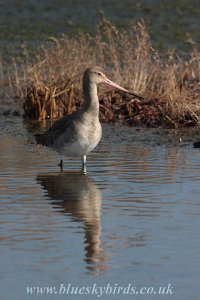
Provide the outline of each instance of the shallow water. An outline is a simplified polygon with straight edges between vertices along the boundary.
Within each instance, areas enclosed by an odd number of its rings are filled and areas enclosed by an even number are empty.
[[[0,169],[1,203],[0,217],[1,227],[1,258],[0,262],[1,298],[5,300],[44,299],[131,299],[134,295],[126,295],[129,284],[139,289],[143,287],[154,287],[154,291],[158,292],[158,287],[173,286],[171,300],[198,299],[200,273],[199,269],[200,255],[199,217],[200,213],[200,151],[192,147],[192,136],[187,132],[161,132],[157,130],[141,129],[104,125],[103,130],[103,138],[97,149],[88,156],[87,175],[81,174],[79,160],[65,159],[64,172],[60,173],[57,164],[59,156],[47,148],[35,147],[33,133],[38,131],[37,123],[27,123],[19,119],[1,119]],[[66,287],[70,284],[76,287],[91,286],[95,285],[108,288],[121,287],[126,288],[124,294],[97,296],[94,289],[94,295],[62,295],[64,288],[62,284]],[[27,287],[55,287],[53,295],[27,294]],[[164,295],[138,295],[137,299],[164,299]],[[180,136],[184,141],[179,142]]]

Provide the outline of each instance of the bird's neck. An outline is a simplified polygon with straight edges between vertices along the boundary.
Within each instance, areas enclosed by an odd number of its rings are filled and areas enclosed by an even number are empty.
[[[83,106],[85,111],[89,112],[94,116],[98,116],[99,114],[99,104],[97,92],[97,86],[95,83],[91,82],[86,82],[88,83],[83,83],[83,87],[84,101],[84,106]]]

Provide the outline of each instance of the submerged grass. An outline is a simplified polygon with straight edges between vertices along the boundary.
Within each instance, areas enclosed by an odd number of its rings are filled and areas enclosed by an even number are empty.
[[[191,41],[191,52],[186,58],[177,55],[174,50],[169,50],[165,55],[161,55],[153,48],[144,22],[140,22],[136,24],[131,24],[129,29],[120,31],[108,20],[102,14],[102,20],[98,25],[94,37],[81,32],[74,38],[64,35],[59,39],[49,38],[48,44],[41,48],[34,59],[29,58],[28,51],[24,48],[24,60],[17,61],[13,60],[12,66],[5,70],[2,64],[0,66],[1,82],[4,98],[13,98],[23,104],[24,113],[27,118],[40,120],[48,118],[52,119],[59,118],[73,111],[82,105],[83,98],[81,84],[83,71],[89,66],[96,65],[103,67],[108,75],[112,80],[145,98],[144,100],[110,89],[103,85],[100,89],[100,120],[108,122],[122,121],[131,124],[153,126],[163,126],[176,127],[182,125],[198,125],[200,118],[200,53],[196,44]]]

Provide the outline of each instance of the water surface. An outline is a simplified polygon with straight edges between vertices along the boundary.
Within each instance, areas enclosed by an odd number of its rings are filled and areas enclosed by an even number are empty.
[[[47,148],[35,147],[33,133],[38,131],[37,123],[27,123],[20,119],[1,119],[0,169],[1,203],[0,217],[1,227],[1,258],[0,262],[1,298],[5,300],[46,299],[94,299],[98,296],[68,295],[26,295],[27,287],[36,286],[52,286],[59,290],[60,285],[89,286],[95,284],[102,286],[112,285],[126,287],[130,284],[137,287],[158,287],[170,284],[174,287],[173,294],[168,298],[179,300],[197,299],[199,294],[199,283],[200,275],[199,266],[200,256],[199,251],[200,243],[199,230],[200,202],[200,151],[192,148],[193,133],[183,132],[162,132],[154,130],[103,125],[103,138],[97,149],[88,156],[87,176],[80,173],[80,160],[65,159],[64,172],[60,172],[58,166],[59,156]],[[132,299],[134,295],[102,295],[100,299]],[[160,295],[138,295],[137,299],[162,299],[168,297]]]

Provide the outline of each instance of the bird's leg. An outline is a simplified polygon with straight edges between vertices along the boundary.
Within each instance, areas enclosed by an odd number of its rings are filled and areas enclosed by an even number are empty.
[[[84,155],[82,161],[82,170],[85,175],[87,173],[86,168],[86,155]]]
[[[61,172],[63,171],[63,160],[61,156],[60,163],[57,165],[60,166]]]

